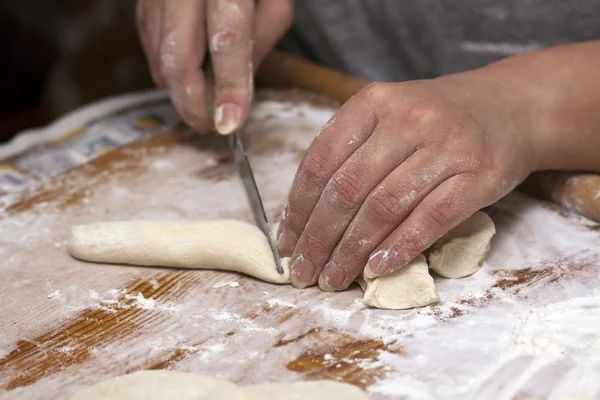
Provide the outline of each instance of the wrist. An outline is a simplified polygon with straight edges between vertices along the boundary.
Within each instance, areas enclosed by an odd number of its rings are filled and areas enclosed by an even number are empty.
[[[484,112],[493,128],[504,132],[512,130],[516,138],[515,151],[524,153],[523,166],[529,173],[540,170],[556,168],[552,163],[555,158],[556,151],[555,147],[557,142],[553,139],[556,128],[552,119],[553,95],[550,90],[536,81],[529,79],[529,74],[517,63],[512,66],[508,59],[504,62],[499,62],[480,69],[473,72],[485,88],[486,93],[491,97],[488,109]]]

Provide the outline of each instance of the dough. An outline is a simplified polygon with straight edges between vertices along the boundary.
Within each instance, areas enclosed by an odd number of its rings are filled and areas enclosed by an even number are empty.
[[[233,220],[216,220],[204,222],[174,221],[120,221],[87,225],[73,226],[68,250],[73,257],[88,261],[108,263],[187,268],[200,268],[235,271],[247,274],[272,283],[289,283],[289,267],[284,265],[284,274],[279,274],[276,270],[272,253],[267,239],[258,227],[241,221]]]
[[[420,253],[416,258],[407,265],[394,273],[390,275],[371,279],[363,277],[357,280],[365,292],[363,300],[367,305],[378,308],[387,309],[405,309],[425,306],[437,302],[439,298],[438,297],[434,281],[429,273],[429,269],[424,256]]]
[[[231,388],[235,389],[236,385],[228,381],[197,375],[192,373],[157,370],[155,371],[140,371],[106,380],[83,389],[75,393],[69,400],[129,400],[133,399],[156,400],[176,399],[181,400],[206,400],[219,397],[209,397],[212,395]]]
[[[261,230],[253,225],[235,220],[216,220],[205,222],[175,221],[125,221],[76,226],[72,228],[72,235],[68,248],[71,256],[87,261],[123,264],[188,268],[201,268],[236,271],[247,274],[268,282],[277,283],[289,283],[289,258],[281,258],[285,273],[281,275],[276,271],[272,254],[267,240]],[[404,309],[429,305],[438,299],[433,280],[429,274],[424,257],[420,255],[410,264],[390,276],[367,279],[361,286],[365,291],[364,302],[373,307],[391,309]]]
[[[436,242],[431,248],[431,252],[429,255],[429,265],[438,275],[448,278],[460,278],[468,276],[480,269],[489,250],[490,246],[491,240],[495,233],[495,225],[489,216],[483,212],[479,211],[454,228]]]
[[[331,381],[320,380],[322,381],[312,381],[288,383],[279,383],[263,384],[246,387],[239,387],[236,389],[228,389],[211,395],[208,399],[213,400],[329,400],[333,399],[356,400],[368,400],[367,395],[357,387],[348,384]]]
[[[72,396],[69,400],[165,400],[169,399],[186,400],[280,400],[299,399],[322,400],[337,398],[352,400],[368,400],[367,396],[359,389],[351,385],[332,381],[299,382],[286,384],[265,384],[247,387],[240,387],[228,381],[184,372],[158,370],[160,371],[140,371],[110,379],[80,390]]]

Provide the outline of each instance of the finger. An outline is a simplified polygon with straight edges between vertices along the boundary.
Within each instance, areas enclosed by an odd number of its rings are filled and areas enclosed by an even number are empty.
[[[246,120],[248,115],[253,91],[252,36],[252,28],[254,9],[254,0],[208,0],[207,7],[207,27],[208,37],[215,82],[215,107],[214,120],[217,131],[222,134],[229,134],[239,129]]]
[[[312,142],[304,156],[296,173],[292,187],[288,196],[288,201],[284,209],[281,222],[278,231],[278,245],[283,254],[292,254],[313,210],[317,203],[326,185],[334,174],[341,166],[369,137],[378,123],[378,118],[372,108],[366,105],[363,96],[357,95],[344,104],[341,108],[324,127],[320,133]]]
[[[147,0],[138,0],[136,4],[136,24],[140,41],[141,46],[144,53],[148,62],[149,70],[151,67],[148,40],[146,32],[146,26],[148,22],[147,9]]]
[[[418,204],[410,214],[375,250],[371,256],[365,269],[365,276],[372,277],[390,274],[404,266],[430,246],[443,235],[478,210],[491,204],[496,199],[489,194],[494,192],[486,189],[488,183],[470,173],[463,173],[454,176],[444,182],[434,190]]]
[[[211,129],[212,125],[206,111],[205,92],[205,80],[201,67],[205,57],[204,2],[197,0],[169,0],[164,7],[164,17],[160,49],[160,60],[161,70],[173,103],[183,119],[191,126],[196,129],[205,130]]]
[[[148,23],[146,27],[150,53],[152,75],[155,77],[155,81],[158,87],[162,88],[166,88],[166,84],[164,76],[162,72],[160,63],[161,59],[160,49],[161,45],[161,39],[163,31],[163,26],[165,6],[164,2],[160,0],[150,0],[147,7],[148,13]]]
[[[156,1],[148,0],[139,0],[136,9],[136,20],[141,44],[147,60],[149,70],[154,83],[160,88],[164,88],[164,81],[160,72],[158,56],[158,44],[155,40],[160,33],[161,29],[161,9]]]
[[[266,55],[276,44],[290,27],[293,21],[293,0],[260,0],[256,2],[256,7],[253,27],[254,49],[253,62],[255,70]]]
[[[300,261],[297,266],[292,262],[291,269],[291,278],[294,284],[300,287],[310,286],[316,282],[321,272],[330,258],[331,254],[367,197],[388,175],[414,152],[417,146],[418,135],[408,133],[398,134],[397,129],[390,129],[379,124],[364,144],[350,156],[346,162],[335,172],[323,191],[294,250],[293,258]],[[366,253],[361,269],[365,264],[370,253]],[[390,146],[390,142],[397,145]]]
[[[373,189],[348,227],[319,278],[319,285],[323,291],[332,291],[346,289],[362,271],[374,249],[400,225],[418,203],[443,182],[456,173],[458,166],[452,161],[441,157],[436,149],[424,148],[412,154],[405,162],[390,173],[377,187]]]

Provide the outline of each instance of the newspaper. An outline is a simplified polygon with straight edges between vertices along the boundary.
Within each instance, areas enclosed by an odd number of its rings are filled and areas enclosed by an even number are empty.
[[[52,177],[91,160],[109,151],[137,140],[174,127],[180,120],[166,95],[161,92],[153,91],[132,95],[128,95],[110,99],[89,106],[85,109],[67,116],[48,127],[18,134],[14,140],[0,147],[0,155],[5,154],[10,156],[0,158],[0,197],[17,192],[32,184]]]

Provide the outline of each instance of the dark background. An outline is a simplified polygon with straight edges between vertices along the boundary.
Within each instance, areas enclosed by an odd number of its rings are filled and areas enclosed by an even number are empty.
[[[68,112],[100,98],[116,94],[149,88],[153,86],[148,74],[145,60],[138,41],[135,24],[135,0],[6,0],[0,3],[0,54],[2,58],[0,65],[0,142],[8,140],[16,133],[27,128],[43,125]]]

